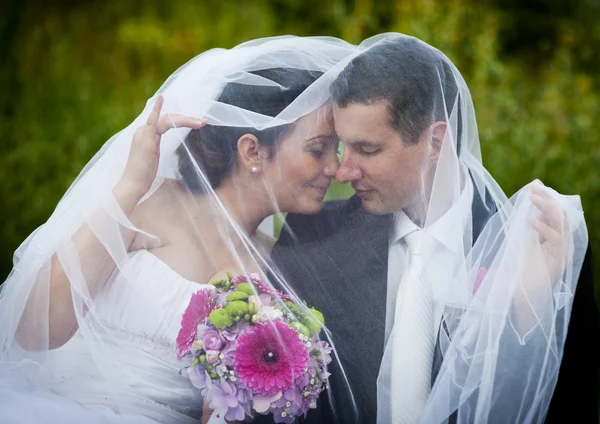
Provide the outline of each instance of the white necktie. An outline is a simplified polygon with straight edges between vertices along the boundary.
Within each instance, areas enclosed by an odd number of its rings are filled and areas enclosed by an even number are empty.
[[[394,327],[391,333],[392,352],[391,399],[393,424],[418,423],[429,396],[431,385],[431,370],[435,345],[432,287],[427,274],[427,266],[435,265],[428,262],[435,248],[434,240],[421,229],[404,236],[409,252],[408,270],[403,277],[397,294]]]

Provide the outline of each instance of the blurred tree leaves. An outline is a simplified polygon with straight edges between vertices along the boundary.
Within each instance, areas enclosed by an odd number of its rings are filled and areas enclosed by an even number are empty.
[[[281,0],[245,2],[208,0],[202,2],[141,0],[127,1],[11,1],[0,21],[1,52],[4,59],[0,64],[0,198],[2,202],[0,226],[0,275],[6,276],[11,268],[11,252],[51,214],[58,200],[85,164],[109,137],[130,123],[169,74],[197,54],[214,47],[228,48],[250,39],[282,34],[339,36],[353,43],[380,32],[396,31],[414,35],[444,51],[459,68],[469,86],[476,109],[484,163],[508,195],[536,177],[561,192],[581,194],[591,239],[596,254],[595,271],[600,276],[600,229],[594,224],[600,220],[600,154],[598,113],[600,104],[597,44],[600,39],[599,4],[593,0],[576,2],[544,0],[434,0],[377,2],[373,0],[344,1]]]

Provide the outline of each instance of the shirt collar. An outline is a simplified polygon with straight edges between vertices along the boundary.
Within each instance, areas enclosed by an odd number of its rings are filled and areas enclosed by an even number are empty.
[[[467,177],[462,191],[458,199],[438,220],[424,228],[430,235],[453,252],[458,253],[462,251],[463,247],[463,239],[468,219],[471,215],[471,207],[473,196],[473,188],[471,180]],[[394,243],[400,240],[410,233],[420,229],[402,210],[394,214],[395,223],[394,228],[395,233],[391,241]]]

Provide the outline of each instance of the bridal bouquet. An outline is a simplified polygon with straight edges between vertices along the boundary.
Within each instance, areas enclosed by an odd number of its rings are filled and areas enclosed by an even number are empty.
[[[290,297],[268,286],[255,275],[234,277],[229,274],[227,280],[212,281],[215,290],[203,289],[192,295],[190,302],[183,315],[181,328],[177,340],[178,359],[187,361],[187,366],[183,370],[195,387],[204,391],[210,406],[219,418],[241,421],[256,414],[273,414],[275,423],[290,423],[316,406],[318,396],[327,387],[329,374],[325,367],[331,360],[331,349],[327,342],[320,341],[318,335],[324,322],[322,314],[315,309],[293,302]]]

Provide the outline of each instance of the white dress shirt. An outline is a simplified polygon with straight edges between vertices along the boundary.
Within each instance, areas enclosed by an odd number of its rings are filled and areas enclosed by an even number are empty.
[[[448,284],[451,277],[462,262],[464,258],[465,251],[471,248],[470,244],[465,250],[465,243],[471,243],[470,235],[471,229],[466,227],[472,221],[468,219],[471,215],[473,192],[472,184],[469,178],[465,178],[465,183],[462,191],[457,201],[435,222],[423,228],[436,242],[436,246],[431,255],[430,266],[427,271],[433,285],[434,309],[434,335],[438,332],[444,306],[444,283]],[[404,237],[420,228],[402,211],[395,214],[395,231],[390,241],[390,246],[388,252],[388,278],[386,304],[385,342],[387,343],[393,324],[396,305],[396,299],[402,278],[407,269],[409,254]],[[469,235],[468,240],[464,240],[465,234]]]

